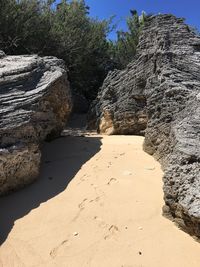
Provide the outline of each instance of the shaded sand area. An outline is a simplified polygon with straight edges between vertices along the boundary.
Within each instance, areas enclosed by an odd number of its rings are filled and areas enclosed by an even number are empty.
[[[1,240],[0,255],[0,266],[7,267],[27,267],[31,266],[44,267],[83,267],[87,266],[98,267],[200,267],[200,245],[191,237],[177,228],[173,223],[162,216],[161,211],[163,203],[162,182],[162,172],[158,163],[151,157],[142,151],[143,138],[134,136],[92,136],[76,137],[71,136],[60,138],[50,143],[46,143],[43,150],[43,160],[40,180],[20,191],[0,199],[0,236]]]

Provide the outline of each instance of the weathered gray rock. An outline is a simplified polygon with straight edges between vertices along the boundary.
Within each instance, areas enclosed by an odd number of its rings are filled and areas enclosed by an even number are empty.
[[[43,140],[54,137],[59,135],[61,131],[64,127],[71,110],[71,95],[65,67],[63,61],[52,57],[46,57],[42,58],[35,55],[29,56],[7,56],[2,52],[0,52],[0,194],[5,193],[31,182],[37,177],[39,171],[41,154],[40,149],[40,145]]]
[[[98,96],[97,101],[93,107],[93,122],[96,117],[99,131],[113,133],[123,133],[126,128],[128,133],[135,133],[135,126],[137,129],[137,123],[133,124],[126,120],[126,111],[132,115],[130,121],[140,112],[146,120],[145,114],[147,114],[148,120],[145,136],[144,149],[162,163],[164,174],[164,197],[166,205],[163,210],[169,215],[185,230],[191,234],[200,237],[200,37],[193,32],[182,20],[170,15],[149,16],[141,35],[137,52],[135,59],[124,71],[111,73],[107,78]],[[135,96],[142,101],[142,106],[138,107],[136,103]],[[119,112],[123,118],[119,119]]]
[[[122,71],[118,71],[110,72],[105,80],[103,85],[96,99],[92,104],[88,120],[88,128],[97,128],[97,131],[103,134],[143,134],[146,127],[147,122],[146,107],[146,100],[143,93],[143,80],[140,80],[136,68],[132,68],[132,64],[128,68]],[[133,82],[133,78],[138,77]]]

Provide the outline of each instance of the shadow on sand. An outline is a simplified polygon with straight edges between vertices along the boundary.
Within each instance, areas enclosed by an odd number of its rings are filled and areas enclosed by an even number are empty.
[[[66,189],[69,183],[80,169],[82,165],[95,155],[100,150],[101,144],[101,137],[74,137],[71,136],[60,138],[50,143],[45,143],[42,152],[42,156],[41,173],[38,180],[34,183],[17,192],[11,194],[0,198],[0,211],[1,215],[0,220],[0,245],[5,241],[13,226],[16,220],[28,214],[31,210],[37,208],[42,203],[54,197]]]

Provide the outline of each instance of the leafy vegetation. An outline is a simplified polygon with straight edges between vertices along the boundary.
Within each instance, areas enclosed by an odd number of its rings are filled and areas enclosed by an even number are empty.
[[[144,25],[146,16],[144,12],[143,12],[141,16],[139,16],[136,10],[131,10],[131,16],[127,18],[127,21],[128,31],[118,31],[117,34],[117,39],[116,41],[111,43],[110,46],[111,51],[111,55],[113,59],[116,63],[117,68],[121,69],[126,67],[128,63],[130,63],[133,59],[135,55],[140,33],[143,26]]]
[[[83,93],[89,99],[93,99],[96,95],[98,89],[103,81],[109,70],[116,68],[123,68],[133,59],[138,41],[140,31],[146,16],[139,17],[136,11],[131,11],[131,15],[127,20],[128,28],[128,32],[119,31],[117,40],[113,42],[108,40],[108,34],[111,29],[111,19],[101,21],[89,17],[89,9],[84,0],[71,0],[73,1],[62,0],[57,5],[55,0],[0,0],[0,49],[4,50],[7,54],[27,54],[36,53],[40,55],[52,55],[61,58],[65,61],[69,71],[69,77],[73,90]]]

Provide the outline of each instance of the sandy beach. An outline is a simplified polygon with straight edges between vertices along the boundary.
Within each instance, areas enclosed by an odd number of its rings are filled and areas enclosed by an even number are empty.
[[[170,221],[162,216],[163,197],[162,186],[162,173],[159,163],[142,150],[143,137],[131,136],[106,136],[90,135],[83,137],[67,136],[45,144],[43,150],[43,157],[40,178],[33,184],[15,193],[1,198],[0,203],[1,216],[0,223],[0,267],[7,267],[90,267],[200,267],[200,245],[190,236],[179,229]]]

